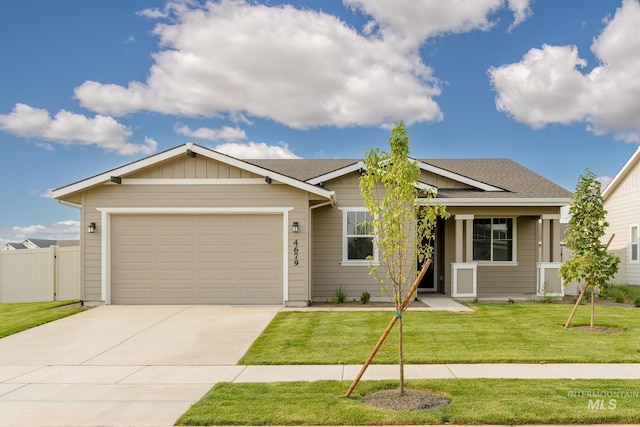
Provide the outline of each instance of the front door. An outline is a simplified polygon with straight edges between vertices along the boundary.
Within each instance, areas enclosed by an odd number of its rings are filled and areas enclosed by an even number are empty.
[[[418,287],[418,293],[425,293],[444,292],[444,281],[438,279],[442,274],[442,264],[444,252],[444,238],[443,234],[444,230],[444,220],[438,218],[434,231],[430,239],[426,239],[423,243],[425,245],[429,245],[433,247],[432,255],[432,262]],[[422,262],[418,261],[417,265],[418,271],[421,271],[423,265],[426,260]]]

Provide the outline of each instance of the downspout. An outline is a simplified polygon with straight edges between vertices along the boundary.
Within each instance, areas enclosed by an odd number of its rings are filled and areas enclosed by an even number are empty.
[[[308,281],[308,292],[309,298],[308,305],[311,306],[311,287],[312,253],[311,249],[313,245],[309,244],[309,258]],[[332,195],[331,200],[315,205],[309,207],[309,221],[311,224],[312,214],[313,210],[322,207],[331,205],[332,207],[335,203],[334,195],[333,197]],[[308,240],[310,240],[312,229],[311,231],[311,227],[308,227],[308,234],[309,232]]]

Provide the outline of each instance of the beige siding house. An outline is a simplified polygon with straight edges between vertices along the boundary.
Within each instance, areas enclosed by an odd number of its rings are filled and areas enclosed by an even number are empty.
[[[52,197],[81,207],[81,231],[83,299],[87,304],[255,304],[306,305],[314,301],[327,301],[340,286],[347,291],[350,299],[358,299],[364,290],[380,300],[379,285],[370,277],[368,256],[377,257],[373,231],[362,225],[367,216],[357,182],[365,167],[361,160],[338,159],[239,160],[191,143],[186,144],[55,190]],[[437,201],[448,208],[452,218],[438,222],[433,265],[420,287],[420,292],[440,293],[460,298],[540,293],[545,286],[558,294],[563,290],[556,273],[560,263],[560,208],[569,203],[569,192],[508,159],[421,160],[421,184],[437,188]]]
[[[640,148],[638,148],[610,183],[603,191],[604,208],[607,212],[606,218],[610,225],[604,238],[608,241],[611,235],[616,234],[610,245],[610,250],[620,257],[619,271],[613,282],[620,284],[640,284],[640,204]]]

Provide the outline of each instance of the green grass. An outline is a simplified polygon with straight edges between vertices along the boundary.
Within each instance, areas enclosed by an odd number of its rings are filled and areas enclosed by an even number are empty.
[[[199,402],[194,405],[178,420],[177,425],[399,425],[422,424],[520,424],[595,423],[640,423],[640,381],[636,380],[518,380],[480,379],[438,379],[406,382],[408,387],[433,391],[446,395],[452,402],[446,407],[426,410],[408,411],[393,411],[370,407],[360,401],[361,397],[379,390],[396,387],[396,383],[388,381],[366,381],[360,383],[349,399],[343,397],[349,382],[327,381],[280,383],[247,383],[243,384],[219,383]],[[596,394],[606,397],[587,397]]]
[[[65,308],[65,306],[79,302],[72,300],[70,301],[38,302],[34,303],[12,303],[0,304],[0,338],[19,332],[83,311],[82,307]]]
[[[571,310],[572,305],[523,303],[525,304],[468,304],[476,311],[472,313],[410,311],[404,312],[405,345],[404,349],[405,363],[486,363],[511,362],[528,363],[543,362],[568,363],[591,362],[640,362],[640,313],[637,308],[596,307],[596,325],[617,328],[624,332],[617,334],[604,334],[563,328]],[[239,362],[248,365],[271,364],[362,364],[367,357],[392,316],[391,311],[299,311],[280,312]],[[394,328],[372,363],[397,363],[396,345],[397,336]],[[572,326],[589,325],[589,308],[579,307]]]

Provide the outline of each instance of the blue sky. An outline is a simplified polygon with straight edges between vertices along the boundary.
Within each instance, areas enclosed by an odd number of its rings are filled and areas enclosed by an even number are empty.
[[[640,144],[640,0],[422,0],[194,1],[85,1],[5,0],[0,5],[0,195],[0,243],[35,238],[77,238],[79,213],[50,199],[49,191],[189,141],[239,157],[360,158],[369,147],[386,147],[390,123],[398,118],[407,122],[412,156],[423,158],[468,158],[509,157],[570,190],[587,167],[605,180],[612,178]]]

